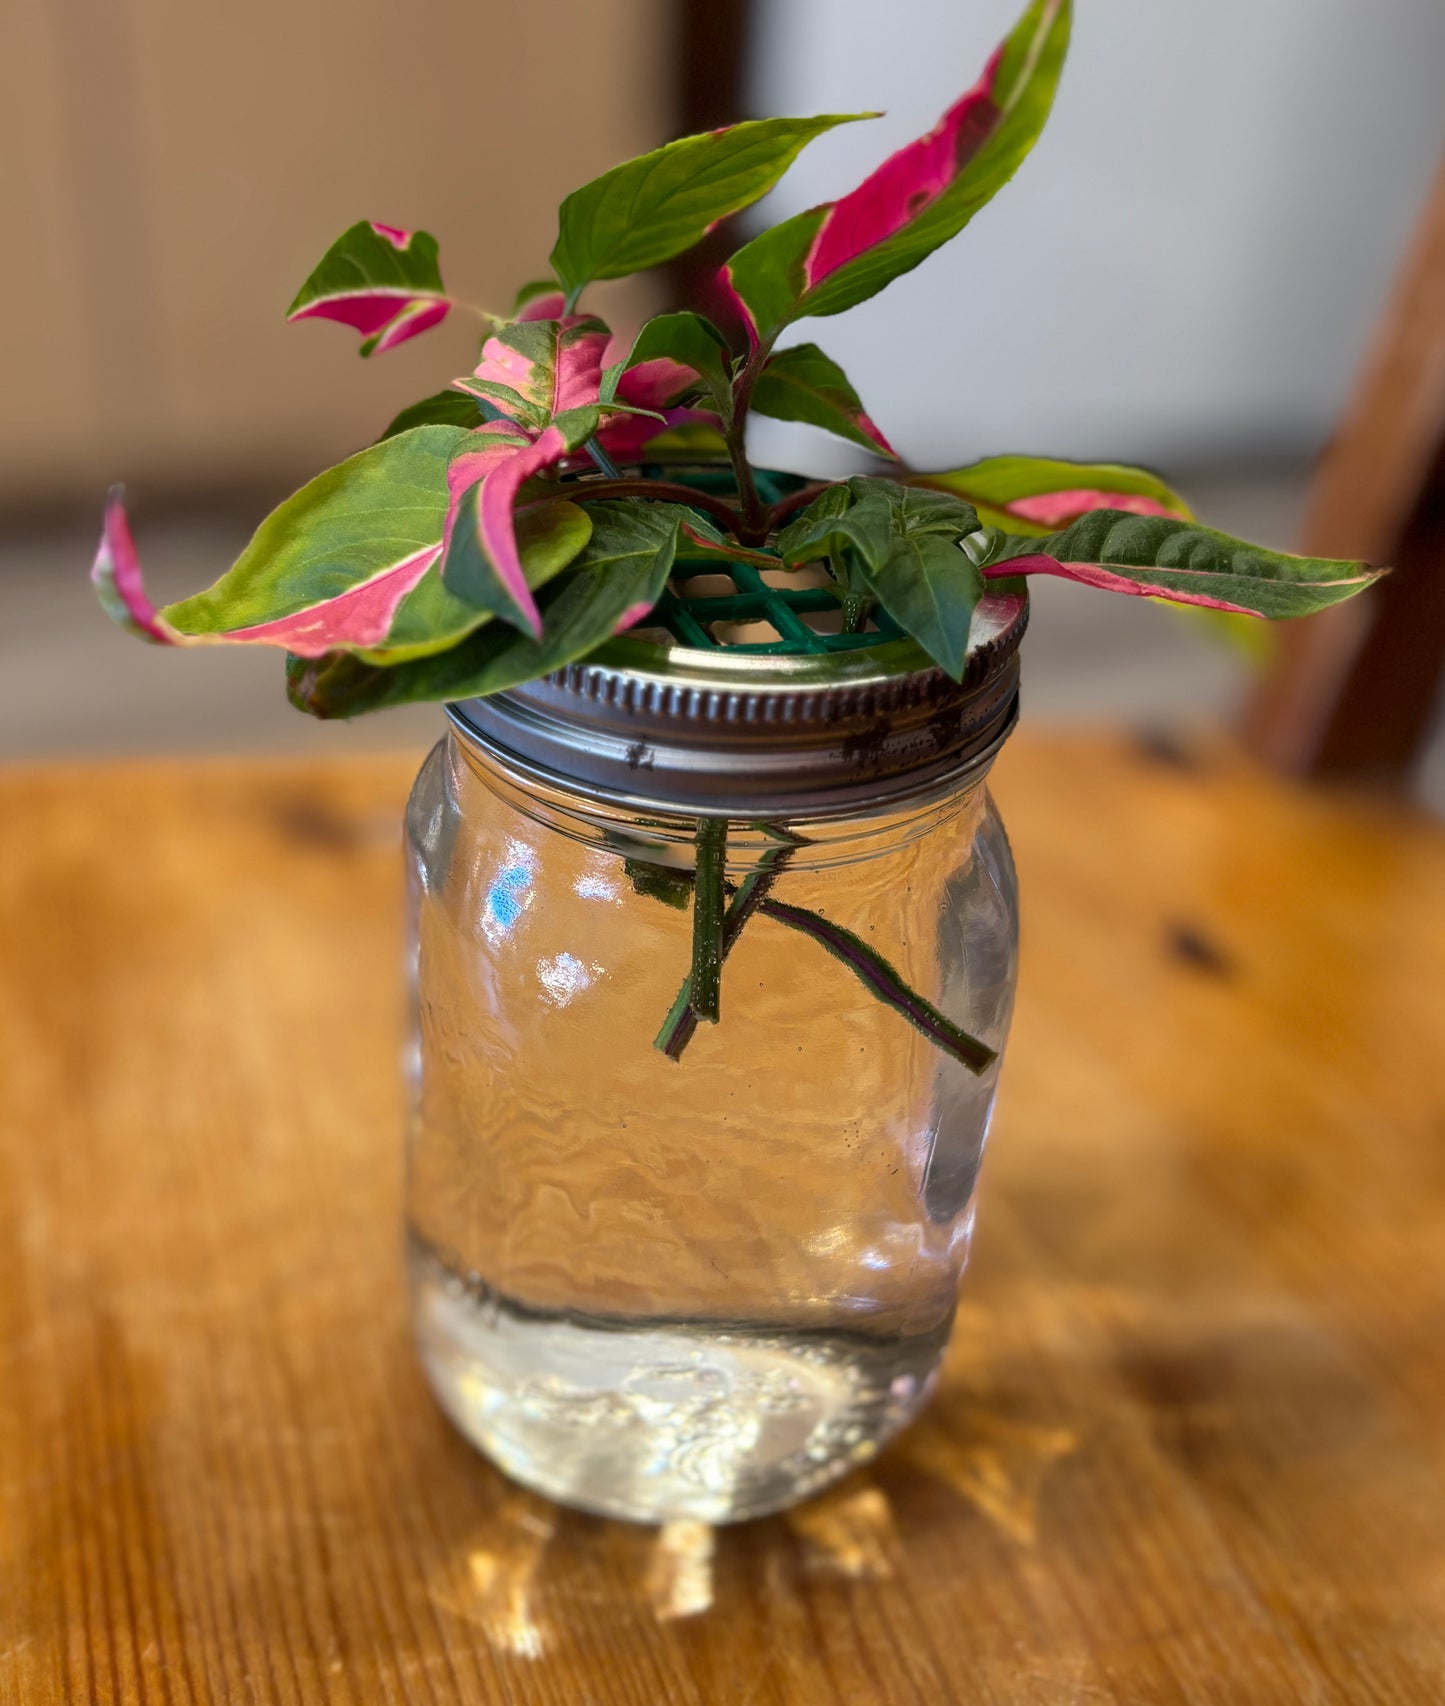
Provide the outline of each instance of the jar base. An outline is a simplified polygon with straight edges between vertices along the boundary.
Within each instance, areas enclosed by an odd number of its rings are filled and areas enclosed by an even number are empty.
[[[927,1402],[952,1323],[924,1335],[897,1336],[671,1320],[612,1321],[526,1309],[447,1265],[429,1244],[413,1235],[409,1255],[414,1329],[422,1362],[440,1404],[460,1432],[510,1477],[558,1502],[607,1516],[648,1523],[687,1518],[725,1524],[767,1514],[813,1495],[877,1453]]]

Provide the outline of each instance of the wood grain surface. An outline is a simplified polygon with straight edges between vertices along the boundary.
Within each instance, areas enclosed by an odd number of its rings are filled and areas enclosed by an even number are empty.
[[[1427,1703],[1445,1700],[1445,840],[1437,829],[1368,803],[1290,790],[1214,746],[1147,751],[1122,736],[1016,740],[999,765],[996,789],[1018,853],[1025,903],[1023,989],[955,1346],[934,1409],[870,1470],[791,1516],[715,1533],[696,1523],[651,1531],[565,1513],[509,1485],[453,1435],[430,1401],[407,1344],[401,1265],[399,810],[410,768],[398,760],[48,768],[0,773],[0,1703],[471,1702],[598,1706],[806,1703]]]

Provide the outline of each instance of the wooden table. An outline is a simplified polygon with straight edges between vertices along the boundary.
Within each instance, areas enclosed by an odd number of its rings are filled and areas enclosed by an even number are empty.
[[[1149,753],[1122,737],[1016,740],[997,773],[1026,897],[1023,993],[955,1348],[933,1411],[871,1470],[789,1517],[715,1533],[693,1524],[653,1532],[564,1513],[508,1485],[443,1424],[411,1359],[399,1255],[399,811],[411,768],[398,760],[15,769],[0,789],[0,1702],[538,1702],[557,1706],[804,1702],[1430,1703],[1445,1700],[1445,836],[1388,809],[1282,789],[1219,749]]]

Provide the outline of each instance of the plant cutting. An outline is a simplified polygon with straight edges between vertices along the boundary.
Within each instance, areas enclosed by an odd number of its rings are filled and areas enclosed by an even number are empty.
[[[523,286],[506,314],[467,308],[447,291],[430,234],[366,220],[344,232],[300,289],[289,317],[339,322],[375,357],[462,311],[481,316],[478,362],[282,504],[214,587],[158,610],[147,599],[120,494],[111,495],[93,577],[108,612],[162,645],[259,644],[283,649],[292,702],[316,717],[349,717],[418,699],[449,704],[453,730],[425,766],[410,808],[421,1066],[411,1185],[416,1328],[433,1386],[461,1428],[516,1476],[572,1503],[640,1518],[748,1516],[803,1496],[876,1448],[922,1404],[947,1339],[1013,985],[1013,870],[982,779],[1013,722],[1028,577],[1051,574],[1110,591],[1273,619],[1313,613],[1368,586],[1370,567],[1269,552],[1201,525],[1171,486],[1144,469],[1008,454],[937,472],[905,468],[837,362],[792,329],[864,302],[957,235],[1017,171],[1048,118],[1069,40],[1070,0],[1033,0],[975,82],[933,127],[848,193],[752,236],[722,269],[713,318],[684,306],[620,338],[587,308],[589,286],[660,266],[767,193],[811,139],[870,113],[752,121],[677,141],[614,168],[563,201],[548,277]],[[753,467],[746,446],[753,415],[805,422],[857,446],[874,471],[824,483]]]

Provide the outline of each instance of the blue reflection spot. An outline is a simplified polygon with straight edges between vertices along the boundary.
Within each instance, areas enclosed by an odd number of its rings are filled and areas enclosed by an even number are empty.
[[[514,927],[524,907],[533,878],[533,872],[524,864],[512,863],[502,868],[493,880],[487,893],[484,910],[488,934],[506,934]]]

